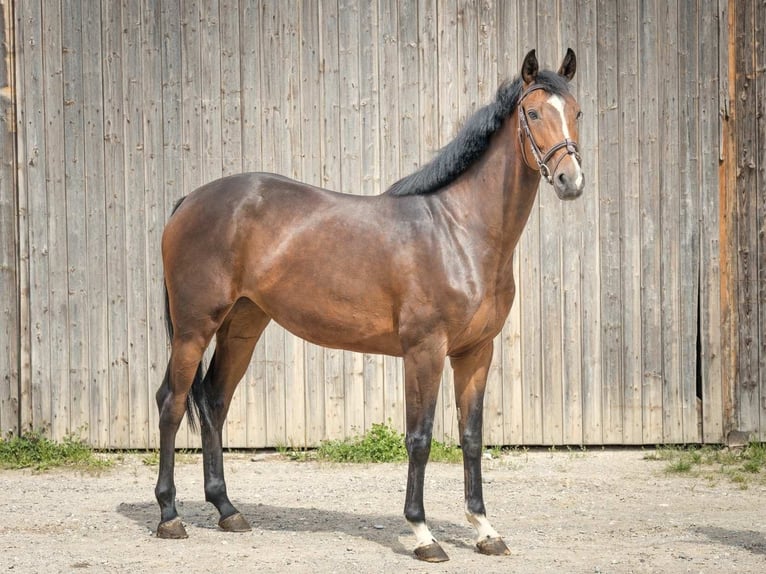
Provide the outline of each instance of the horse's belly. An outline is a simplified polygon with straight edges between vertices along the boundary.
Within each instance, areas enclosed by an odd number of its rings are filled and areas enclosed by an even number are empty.
[[[321,346],[359,352],[393,355],[398,356],[402,354],[400,341],[395,330],[390,310],[379,309],[369,306],[365,306],[364,301],[354,304],[344,301],[328,301],[317,293],[297,295],[293,292],[291,297],[262,297],[258,303],[274,320],[288,331],[310,342]]]

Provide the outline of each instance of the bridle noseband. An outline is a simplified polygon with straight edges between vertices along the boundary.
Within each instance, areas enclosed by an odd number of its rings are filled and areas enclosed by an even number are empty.
[[[519,126],[518,130],[523,159],[527,166],[533,169],[529,163],[526,154],[526,148],[524,144],[524,136],[528,139],[538,168],[541,174],[549,184],[553,185],[554,176],[563,158],[569,155],[573,155],[578,162],[581,163],[581,157],[579,153],[579,149],[576,142],[567,138],[553,146],[544,154],[537,144],[530,129],[525,108],[524,109],[523,102],[524,98],[532,92],[538,90],[544,90],[545,88],[538,84],[533,84],[520,96],[518,107]],[[566,148],[566,153],[560,156],[552,172],[546,163],[553,157],[556,152],[562,148]]]

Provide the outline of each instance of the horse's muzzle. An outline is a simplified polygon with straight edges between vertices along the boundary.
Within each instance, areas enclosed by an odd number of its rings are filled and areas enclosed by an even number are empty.
[[[562,200],[569,200],[578,198],[582,193],[584,186],[584,175],[577,160],[571,154],[566,161],[561,164],[553,177],[553,186],[558,196]]]

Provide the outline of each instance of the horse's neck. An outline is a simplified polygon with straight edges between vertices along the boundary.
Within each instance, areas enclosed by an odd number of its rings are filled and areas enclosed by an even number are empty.
[[[509,263],[533,207],[540,178],[539,173],[529,169],[524,162],[516,129],[516,114],[510,117],[493,137],[492,143],[481,159],[460,178],[455,186],[447,191],[445,199],[453,200],[463,211],[465,217],[474,219],[472,228],[484,234],[483,240],[492,243],[493,250]]]

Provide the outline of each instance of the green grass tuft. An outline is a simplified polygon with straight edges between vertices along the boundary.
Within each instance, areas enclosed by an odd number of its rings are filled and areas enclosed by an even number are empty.
[[[277,448],[278,452],[287,459],[296,461],[319,460],[329,462],[373,463],[392,462],[402,462],[408,460],[404,435],[385,424],[378,423],[371,426],[367,433],[348,439],[323,441],[317,450],[297,450],[291,447],[281,446]],[[433,440],[429,460],[437,462],[457,463],[462,461],[462,450],[456,445]]]
[[[752,481],[766,485],[766,444],[753,442],[743,449],[734,449],[711,446],[667,447],[660,447],[644,456],[645,460],[662,461],[666,463],[665,469],[667,473],[680,474],[705,478],[712,484],[716,483],[721,477],[726,478],[741,488],[746,489]]]
[[[66,437],[62,442],[55,442],[45,437],[40,432],[29,432],[19,437],[10,436],[6,439],[0,439],[0,468],[9,469],[18,469],[29,468],[39,471],[60,467],[70,467],[92,471],[105,469],[111,466],[112,462],[97,456],[91,447],[81,440],[70,436]]]

